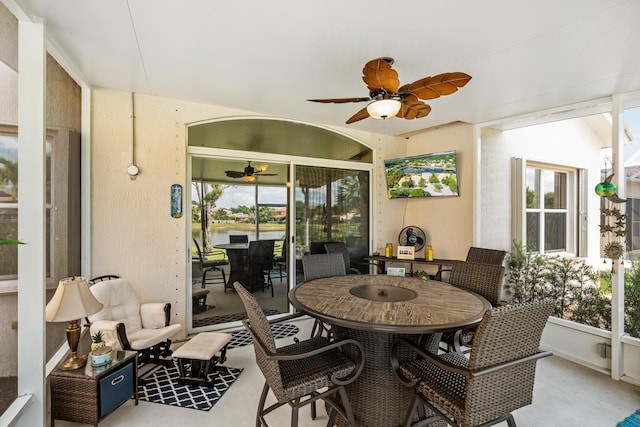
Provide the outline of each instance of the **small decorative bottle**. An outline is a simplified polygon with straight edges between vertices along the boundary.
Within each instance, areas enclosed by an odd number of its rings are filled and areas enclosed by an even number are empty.
[[[428,261],[433,261],[433,250],[431,245],[427,245],[425,249],[425,259]]]
[[[393,247],[392,243],[387,243],[385,247],[385,257],[388,258],[392,258],[393,256]]]

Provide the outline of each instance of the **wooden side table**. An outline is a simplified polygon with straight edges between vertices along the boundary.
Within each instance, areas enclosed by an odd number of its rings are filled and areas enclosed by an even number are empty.
[[[92,367],[89,360],[85,367],[69,371],[63,371],[58,367],[49,375],[51,403],[51,427],[56,419],[90,424],[97,426],[99,422],[133,396],[136,406],[138,402],[137,371],[137,351],[114,351],[112,363],[101,367]]]

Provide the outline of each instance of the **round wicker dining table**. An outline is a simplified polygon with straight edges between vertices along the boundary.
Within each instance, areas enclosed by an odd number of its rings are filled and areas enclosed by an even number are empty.
[[[352,383],[345,387],[358,425],[369,427],[391,427],[401,425],[408,409],[412,394],[412,389],[401,384],[394,374],[390,364],[389,349],[394,337],[401,336],[417,339],[426,334],[451,331],[479,323],[485,311],[491,307],[489,302],[477,294],[437,281],[381,275],[348,275],[318,279],[300,284],[289,292],[290,303],[297,309],[332,326],[332,330],[337,338],[348,337],[360,341],[365,350],[365,364],[361,375]],[[409,352],[400,355],[400,361],[409,360],[412,356]],[[338,426],[347,425],[346,420],[338,420]],[[344,348],[345,353],[349,354],[349,348]]]

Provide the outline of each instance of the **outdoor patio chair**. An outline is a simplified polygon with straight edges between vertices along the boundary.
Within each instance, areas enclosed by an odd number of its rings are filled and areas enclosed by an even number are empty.
[[[346,275],[346,272],[343,255],[340,253],[322,253],[318,254],[307,254],[302,257],[302,261],[304,282],[325,277],[342,276]],[[319,319],[315,319],[311,334],[312,337],[318,335],[326,334],[329,339],[332,335],[330,326],[325,324]]]
[[[286,236],[282,243],[280,255],[274,255],[274,266],[279,268],[279,277],[281,281],[286,273],[287,259],[287,252],[288,240]]]
[[[264,293],[265,288],[270,288],[272,298],[274,295],[273,282],[271,276],[271,271],[273,267],[274,259],[273,250],[274,252],[274,240],[258,240],[249,242],[248,256],[245,261],[243,283],[246,286],[250,289],[257,289],[259,284]]]
[[[502,250],[498,250],[478,247],[470,247],[467,254],[466,261],[469,262],[473,262],[487,264],[503,265],[507,252]],[[443,269],[442,272],[451,272],[451,269]]]
[[[470,247],[466,259],[467,262],[474,262],[488,264],[503,265],[506,255],[506,251],[500,250],[491,249],[475,247]]]
[[[452,266],[449,282],[454,286],[474,292],[486,298],[492,306],[496,306],[500,304],[502,294],[504,274],[504,267],[500,264],[488,264],[473,262],[459,261],[455,261]],[[453,350],[457,352],[463,352],[462,348],[469,345],[473,339],[473,332],[474,328],[466,328],[450,333],[443,333],[442,342],[446,344],[447,351]]]
[[[316,337],[303,341],[298,341],[293,344],[277,348],[271,328],[271,323],[289,320],[292,315],[269,322],[253,295],[237,281],[234,286],[243,303],[249,320],[243,320],[243,324],[253,339],[256,361],[265,378],[265,382],[259,403],[256,418],[256,426],[267,426],[264,416],[287,403],[292,409],[291,426],[298,426],[298,408],[311,403],[311,415],[314,420],[316,416],[315,402],[321,398],[331,407],[329,425],[333,425],[337,411],[352,426],[356,426],[351,406],[344,387],[354,381],[360,374],[364,365],[364,352],[360,343],[352,339],[345,339],[331,342],[322,337]],[[340,349],[345,346],[354,346],[359,357],[354,361],[345,356]],[[269,389],[275,395],[277,402],[265,408],[265,404]]]
[[[106,344],[116,350],[132,350],[138,352],[138,364],[171,364],[171,342],[170,338],[182,329],[182,324],[170,324],[171,316],[171,304],[162,302],[150,303],[140,303],[137,294],[128,280],[114,275],[107,275],[98,277],[90,280],[90,290],[96,298],[104,306],[102,310],[88,317],[91,335],[101,330]],[[151,372],[140,372],[146,376]]]
[[[349,251],[345,243],[339,242],[329,242],[324,245],[326,253],[338,253],[342,254],[347,274],[362,274],[357,268],[352,267],[352,263]]]
[[[231,234],[230,236],[229,234],[229,243],[233,244],[244,243],[248,243],[249,241],[248,235],[235,235]]]
[[[220,279],[209,278],[210,281],[222,281],[224,291],[226,294],[226,276],[223,266],[229,265],[229,261],[224,251],[215,251],[207,254],[210,255],[224,256],[220,259],[210,260],[205,257],[196,239],[193,239],[197,252],[202,271],[202,280],[201,287],[205,288],[207,281],[207,274],[213,272],[218,272],[222,275]]]
[[[336,276],[342,276],[346,274],[346,271],[343,254],[339,253],[323,253],[321,254],[307,254],[302,257],[302,262],[304,278],[304,282],[320,278]]]
[[[486,311],[477,329],[469,358],[457,353],[432,354],[406,338],[396,338],[392,344],[391,351],[392,368],[402,383],[414,388],[414,395],[403,426],[427,426],[437,420],[443,420],[452,426],[471,427],[492,425],[504,421],[511,427],[517,426],[511,412],[532,403],[536,364],[538,359],[549,356],[553,353],[539,351],[541,335],[554,306],[552,301],[547,300],[495,308]],[[434,415],[412,424],[419,404],[425,405]],[[419,357],[407,362],[399,362],[399,355],[403,355],[412,350]]]

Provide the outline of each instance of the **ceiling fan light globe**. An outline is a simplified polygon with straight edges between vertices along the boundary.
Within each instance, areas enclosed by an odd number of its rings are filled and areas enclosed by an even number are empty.
[[[256,180],[256,177],[252,175],[248,175],[241,178],[246,182],[252,182]]]
[[[372,118],[379,119],[384,119],[396,116],[400,110],[401,106],[400,101],[393,99],[383,99],[371,102],[367,107],[367,111]]]
[[[256,164],[255,166],[255,170],[258,172],[263,172],[268,169],[269,165],[267,164]]]

